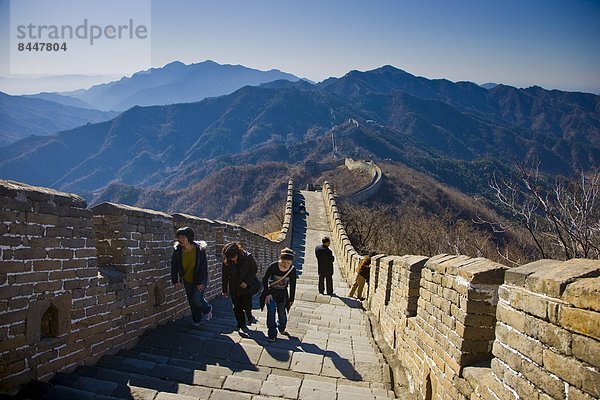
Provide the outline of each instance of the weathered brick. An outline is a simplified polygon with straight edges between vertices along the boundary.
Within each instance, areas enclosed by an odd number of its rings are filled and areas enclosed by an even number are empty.
[[[63,267],[61,261],[55,260],[36,260],[32,262],[33,266],[33,271],[42,271],[59,270]]]
[[[527,279],[526,287],[535,292],[557,298],[560,298],[567,285],[579,278],[596,277],[600,275],[600,262],[593,260],[573,259],[554,266],[542,269],[530,275]]]
[[[569,386],[567,390],[569,400],[593,400],[597,399],[597,397],[595,398],[588,394],[572,386]],[[553,399],[549,399],[547,400],[551,400]]]
[[[48,272],[31,272],[29,273],[24,273],[12,275],[9,276],[9,284],[18,284],[35,282],[46,281],[48,278]]]
[[[524,332],[525,330],[527,315],[511,307],[507,304],[503,302],[499,302],[497,305],[497,317],[498,321],[504,322],[506,324],[513,327],[519,331]]]
[[[547,312],[547,307],[548,303],[547,300],[527,290],[519,289],[515,288],[510,294],[511,305],[519,310],[543,319],[548,319]]]
[[[27,222],[36,224],[45,225],[57,225],[59,217],[54,214],[48,214],[28,212],[26,214],[26,218]]]
[[[76,277],[76,270],[59,270],[57,271],[51,271],[50,270],[48,279],[51,280],[60,280],[71,279]]]
[[[507,368],[504,375],[504,382],[507,384],[517,392],[520,398],[525,399],[529,399],[533,400],[538,398],[539,392],[535,386],[528,381],[520,374]]]
[[[16,247],[20,246],[23,242],[24,237],[20,236],[11,236],[3,235],[1,236],[0,237],[0,246]]]
[[[505,270],[509,267],[489,260],[483,259],[481,261],[469,264],[459,268],[459,276],[463,277],[473,284],[477,283],[494,284],[501,285],[504,281]]]
[[[20,260],[24,260],[45,259],[47,254],[46,250],[41,248],[22,248],[14,250],[14,259]]]
[[[32,238],[28,241],[31,247],[50,248],[58,247],[59,245],[59,241],[57,238],[49,237],[43,237],[39,238]]]
[[[600,367],[600,343],[598,340],[592,339],[588,337],[575,334],[573,336],[572,348],[572,352],[574,356],[583,361],[597,368]]]
[[[18,272],[26,272],[32,270],[32,261],[3,261],[0,265],[0,271],[5,273]]]
[[[0,299],[6,299],[18,296],[29,296],[33,294],[33,284],[26,284],[22,285],[10,285],[7,287],[2,287],[2,290],[0,290]]]
[[[534,363],[523,363],[522,372],[526,378],[530,381],[539,389],[553,397],[559,399],[565,398],[565,390],[564,383],[559,379],[549,373]]]
[[[597,300],[600,298],[600,277],[595,278],[589,278],[581,279],[568,285],[563,294],[562,299],[567,302],[578,308],[583,308],[600,312],[600,301]]]
[[[540,341],[546,345],[557,349],[564,354],[570,354],[571,350],[572,334],[568,331],[560,327],[542,320],[530,318],[526,322],[526,326],[524,332],[533,338]]]
[[[596,370],[587,367],[579,361],[570,357],[565,357],[550,350],[544,350],[544,367],[549,371],[574,386],[585,391],[595,397],[600,397],[600,373]]]
[[[561,307],[560,312],[560,322],[562,326],[571,331],[579,333],[593,338],[600,341],[600,313],[592,311],[578,309],[570,307]]]
[[[9,232],[11,235],[30,236],[35,236],[39,237],[44,235],[44,227],[37,225],[29,225],[17,223],[9,225]]]
[[[37,293],[48,292],[52,292],[61,290],[64,284],[60,281],[53,281],[51,282],[46,282],[38,283],[34,284],[34,291]]]

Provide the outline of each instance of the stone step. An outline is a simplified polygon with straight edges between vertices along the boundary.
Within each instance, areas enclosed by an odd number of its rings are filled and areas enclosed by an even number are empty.
[[[106,400],[117,399],[119,398],[110,396],[97,394],[89,391],[60,385],[56,385],[44,396],[44,400]]]

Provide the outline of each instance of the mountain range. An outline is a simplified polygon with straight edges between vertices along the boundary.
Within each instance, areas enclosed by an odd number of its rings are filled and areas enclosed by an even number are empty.
[[[99,111],[77,106],[77,102],[73,102],[69,105],[61,104],[41,98],[32,98],[28,96],[12,96],[0,91],[0,146],[9,144],[30,135],[36,135],[45,136],[90,123],[94,123],[114,118],[119,113],[112,111]],[[48,94],[47,98],[52,98],[52,94]]]
[[[182,191],[177,201],[183,204],[193,203],[191,190],[187,203],[185,190],[231,165],[237,173],[244,174],[245,166],[273,162],[296,166],[309,159],[326,160],[332,156],[332,137],[340,155],[402,163],[431,175],[468,193],[477,193],[485,188],[491,168],[502,168],[516,161],[540,161],[542,170],[552,174],[570,174],[578,170],[590,170],[600,165],[600,95],[546,90],[538,87],[523,89],[500,85],[487,89],[470,82],[422,79],[389,65],[370,71],[352,71],[340,78],[331,78],[317,84],[301,81],[278,80],[258,86],[246,86],[227,95],[209,98],[193,103],[131,108],[109,121],[86,125],[48,137],[30,137],[4,147],[0,159],[0,177],[69,191],[88,192],[98,191],[116,182],[150,190]]]
[[[201,100],[207,97],[213,97],[228,94],[246,85],[258,85],[280,79],[295,81],[300,80],[296,76],[276,70],[262,71],[238,65],[222,65],[210,60],[188,65],[178,61],[170,63],[160,68],[153,68],[135,73],[130,77],[124,77],[120,80],[104,84],[96,85],[86,90],[59,93],[62,96],[75,98],[88,104],[93,108],[101,110],[112,110],[123,111],[134,106],[164,105],[168,104],[193,102]]]
[[[119,113],[113,110],[122,111],[135,106],[161,105],[199,101],[205,98],[229,94],[246,85],[258,85],[276,80],[299,81],[296,76],[276,70],[262,71],[238,65],[223,65],[210,61],[187,65],[180,62],[173,62],[160,68],[154,68],[136,73],[129,77],[124,77],[117,81],[96,85],[88,89],[82,89],[71,92],[54,93],[44,92],[30,95],[12,96],[0,92],[0,121],[3,125],[0,129],[0,146],[9,144],[32,134],[45,135],[73,128],[89,122],[93,123],[111,119]]]

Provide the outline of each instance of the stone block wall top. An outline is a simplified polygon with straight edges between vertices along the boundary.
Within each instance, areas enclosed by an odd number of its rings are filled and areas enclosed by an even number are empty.
[[[404,266],[410,271],[420,271],[425,265],[425,264],[429,258],[425,256],[411,255],[405,255],[400,257],[399,258],[399,262]]]
[[[556,298],[560,298],[569,284],[581,278],[600,277],[600,261],[585,259],[573,259],[568,261],[540,260],[515,268],[508,270],[506,276],[506,283],[518,286],[524,287],[534,292]]]
[[[563,263],[560,261],[546,259],[542,259],[521,266],[512,268],[507,271],[505,275],[505,283],[524,287],[528,276],[536,272],[545,268],[552,267]]]
[[[458,256],[441,254],[433,257],[426,262],[425,267],[435,273],[455,276],[459,276],[468,282],[474,284],[484,284],[501,285],[504,281],[505,272],[509,268],[503,265],[484,258],[472,258],[462,255]]]
[[[181,213],[177,213],[172,215],[173,220],[176,222],[192,220],[192,221],[200,223],[215,224],[215,221],[212,220],[207,218],[203,218],[187,214]]]
[[[0,180],[0,196],[12,198],[18,201],[24,202],[27,201],[36,201],[53,202],[59,205],[78,208],[87,208],[87,203],[83,198],[77,195],[58,191],[48,188],[32,186],[19,182],[8,180]]]
[[[155,216],[169,219],[173,219],[170,215],[162,212],[153,210],[140,208],[122,204],[118,204],[109,202],[105,202],[95,206],[90,209],[97,215],[123,215],[123,214],[136,216],[141,217]]]
[[[600,277],[595,278],[584,278],[568,285],[563,294],[562,299],[567,302],[578,308],[588,309],[600,312],[600,302],[597,300],[600,299]]]

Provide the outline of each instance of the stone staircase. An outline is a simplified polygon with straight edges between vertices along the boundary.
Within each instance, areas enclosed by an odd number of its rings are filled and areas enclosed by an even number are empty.
[[[213,300],[214,318],[199,328],[192,327],[191,319],[185,318],[165,325],[146,333],[134,348],[102,357],[94,366],[81,366],[72,373],[55,375],[41,397],[48,399],[124,399],[183,400],[199,399],[222,400],[259,400],[277,398],[312,400],[359,400],[395,398],[390,377],[390,369],[374,341],[366,315],[359,302],[345,297],[349,289],[337,271],[334,277],[335,297],[320,295],[317,289],[317,271],[314,249],[324,235],[330,235],[320,192],[301,191],[300,196],[306,207],[306,214],[294,214],[293,247],[297,255],[295,264],[299,272],[296,300],[290,312],[287,333],[279,336],[275,342],[269,343],[266,336],[266,312],[259,311],[256,297],[254,314],[260,320],[244,333],[237,333],[230,301],[219,298]]]

